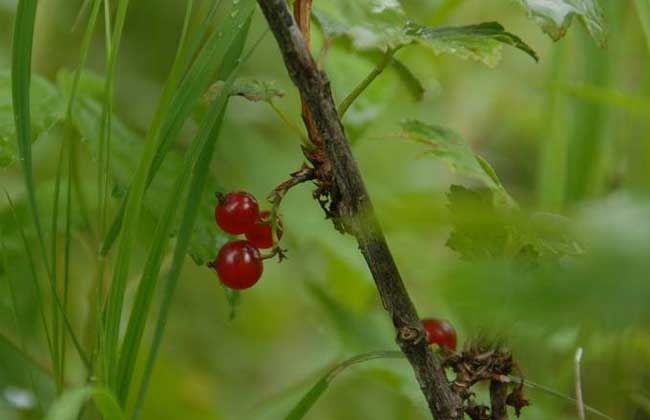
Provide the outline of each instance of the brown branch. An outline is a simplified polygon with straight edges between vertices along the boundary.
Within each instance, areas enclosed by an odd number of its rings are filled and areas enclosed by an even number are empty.
[[[492,380],[490,383],[491,420],[508,420],[507,407],[508,383],[498,380]]]
[[[427,344],[417,312],[407,292],[379,224],[335,107],[327,77],[319,71],[299,28],[287,7],[285,0],[257,0],[280,47],[289,75],[301,93],[318,137],[322,141],[326,155],[332,166],[332,175],[340,200],[337,204],[334,216],[341,221],[346,231],[355,236],[375,281],[384,306],[391,316],[397,332],[397,342],[413,367],[417,379],[434,418],[442,420],[460,420],[464,417],[460,399],[452,392],[438,357],[434,355]]]

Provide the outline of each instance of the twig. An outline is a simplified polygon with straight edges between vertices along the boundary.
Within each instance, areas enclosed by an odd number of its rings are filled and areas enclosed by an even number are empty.
[[[280,47],[289,75],[301,93],[307,113],[303,112],[314,124],[315,133],[322,142],[327,156],[332,166],[332,173],[341,201],[337,209],[337,215],[345,225],[346,231],[355,236],[375,281],[384,306],[393,321],[397,334],[397,342],[411,364],[434,418],[444,420],[460,420],[464,417],[461,401],[451,390],[438,357],[434,356],[426,341],[418,315],[405,287],[374,212],[373,207],[346,137],[334,103],[326,75],[319,71],[300,30],[293,18],[284,0],[257,0]]]
[[[341,103],[339,106],[339,115],[341,119],[353,103],[368,87],[385,69],[391,62],[396,51],[393,49],[389,49],[384,55],[382,59],[364,79],[353,90]]]
[[[580,346],[576,351],[574,362],[575,362],[575,388],[578,411],[579,416],[580,420],[585,420],[585,410],[582,390],[580,365],[583,353],[583,350]]]
[[[303,143],[303,144],[307,144],[309,141],[303,132],[278,108],[272,100],[267,101],[267,102],[271,108],[276,114],[283,122],[286,126],[296,134],[297,134]]]

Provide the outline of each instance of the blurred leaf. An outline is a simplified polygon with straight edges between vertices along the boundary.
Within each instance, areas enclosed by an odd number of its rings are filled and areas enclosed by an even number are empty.
[[[409,92],[416,101],[422,100],[424,96],[425,90],[424,86],[418,77],[412,72],[410,68],[401,61],[393,57],[390,64],[391,68],[395,70],[400,79],[407,88]]]
[[[305,416],[327,389],[332,381],[341,373],[351,366],[373,360],[390,358],[395,359],[400,359],[404,357],[402,353],[398,351],[377,351],[356,356],[342,362],[330,368],[327,372],[301,399],[286,417],[285,420],[300,420]]]
[[[503,44],[512,46],[523,51],[537,61],[538,57],[534,50],[525,43],[518,37],[506,31],[502,25],[496,22],[489,22],[473,25],[458,27],[446,27],[433,29],[410,22],[405,29],[405,33],[415,41],[430,48],[437,54],[452,54],[464,59],[473,59],[481,62],[490,67],[495,67],[502,58],[501,52]]]
[[[240,78],[235,81],[230,92],[230,96],[240,96],[252,102],[269,102],[276,98],[280,98],[284,96],[285,92],[275,87],[275,82],[244,78]],[[222,89],[224,85],[224,81],[218,81],[210,86],[209,90],[204,96],[204,101],[208,103],[212,102]]]
[[[127,188],[137,167],[143,148],[142,138],[134,131],[125,125],[117,115],[112,117],[111,166],[111,173],[115,184],[113,190],[119,194]],[[220,189],[214,177],[210,176],[207,182],[207,187],[203,192],[201,201],[203,205],[196,223],[188,252],[198,266],[215,257],[219,247],[229,239],[214,226],[212,208],[207,204],[213,202],[213,194]],[[94,98],[98,84],[97,77],[91,74],[83,73],[79,87],[78,97],[73,114],[73,122],[80,133],[91,154],[96,157],[98,152],[101,117],[101,103]],[[167,199],[174,189],[176,178],[183,164],[183,159],[177,151],[170,151],[145,195],[144,206],[157,221],[162,216],[167,204]],[[68,91],[73,74],[67,71],[61,71],[58,76],[58,83],[62,91]]]
[[[644,96],[626,93],[616,89],[608,88],[585,83],[554,83],[552,87],[566,94],[592,103],[613,106],[642,117],[650,117],[650,99]]]
[[[493,68],[500,61],[502,44],[511,45],[525,52],[537,61],[537,54],[518,37],[506,31],[499,23],[491,22],[459,27],[431,28],[419,25],[409,20],[398,0],[368,0],[352,2],[341,0],[335,0],[325,3],[319,3],[313,14],[327,39],[344,36],[351,40],[354,47],[360,51],[378,49],[386,51],[414,43],[422,44],[432,49],[437,54],[448,53],[465,59],[472,58]]]
[[[37,76],[33,76],[30,95],[31,107],[31,138],[32,142],[63,118],[65,114],[65,101],[56,88],[47,80]],[[18,160],[15,126],[13,114],[10,71],[0,69],[0,169],[14,164]]]
[[[370,316],[363,316],[353,313],[347,308],[335,299],[325,290],[314,282],[307,282],[306,288],[325,311],[327,315],[332,321],[343,342],[350,348],[357,350],[372,348],[381,343],[380,335],[374,325]]]
[[[409,43],[411,39],[403,33],[403,28],[407,19],[398,0],[364,0],[351,2],[344,0],[333,0],[331,1],[318,3],[318,7],[313,9],[313,15],[327,38],[346,36],[350,38],[355,48],[361,50],[365,50],[378,48],[382,50],[393,49]]]
[[[523,262],[536,263],[541,259],[555,259],[565,256],[581,255],[583,249],[572,234],[571,222],[562,216],[546,213],[538,213],[529,217],[518,208],[500,202],[495,192],[489,189],[469,189],[461,186],[453,185],[448,193],[450,217],[454,228],[446,245],[460,254],[464,259],[473,261],[487,259],[515,258]]]
[[[604,46],[607,36],[603,13],[597,0],[519,0],[520,4],[527,10],[529,17],[533,19],[553,40],[557,41],[564,37],[574,18],[579,19],[589,32],[594,40],[601,46]]]
[[[401,123],[402,131],[400,137],[426,145],[428,148],[424,155],[433,157],[442,161],[448,165],[450,169],[460,175],[469,177],[482,182],[491,189],[499,189],[501,185],[494,171],[486,161],[473,152],[468,143],[458,134],[442,126],[425,123],[417,120],[406,120]]]
[[[112,393],[108,390],[104,388],[87,386],[82,388],[74,389],[65,392],[59,399],[55,401],[47,415],[45,420],[74,420],[78,418],[82,408],[88,399],[92,398],[102,416],[106,420],[123,420],[125,418],[120,407]]]
[[[0,0],[0,10],[3,10],[9,12],[15,10],[17,2],[17,0]]]

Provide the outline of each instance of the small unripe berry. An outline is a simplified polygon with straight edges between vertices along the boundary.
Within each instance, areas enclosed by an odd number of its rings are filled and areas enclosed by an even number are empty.
[[[429,344],[436,344],[442,347],[455,351],[457,346],[457,336],[454,328],[447,320],[435,319],[424,319],[421,321],[424,328],[427,340]]]
[[[246,233],[246,237],[252,244],[261,249],[265,249],[272,248],[274,244],[273,239],[273,230],[270,210],[261,212],[257,221]],[[282,221],[278,217],[277,222],[278,232],[277,230],[278,240],[282,237],[283,229]]]
[[[221,282],[226,286],[233,289],[240,290],[246,289],[252,287],[261,277],[263,270],[263,261],[259,249],[248,241],[244,240],[239,240],[226,243],[220,250],[215,261],[208,264],[211,268],[215,269]]]
[[[218,196],[219,202],[215,210],[215,220],[221,229],[230,234],[243,234],[253,226],[259,217],[259,206],[257,200],[248,192],[237,191]]]

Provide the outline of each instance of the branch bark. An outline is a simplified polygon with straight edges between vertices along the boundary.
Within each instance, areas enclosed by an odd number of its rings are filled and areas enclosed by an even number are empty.
[[[508,383],[497,380],[490,381],[491,419],[494,420],[508,420],[507,407]]]
[[[397,333],[397,343],[413,367],[416,377],[434,418],[441,420],[463,420],[462,404],[459,397],[452,392],[438,357],[434,355],[428,345],[416,310],[407,292],[379,224],[358,167],[351,150],[333,100],[328,79],[325,74],[319,71],[300,30],[289,10],[285,0],[257,0],[279,45],[289,75],[300,92],[317,135],[323,143],[327,157],[331,161],[333,177],[341,199],[337,214],[345,226],[345,230],[355,236],[376,284],[384,306],[391,317]]]

